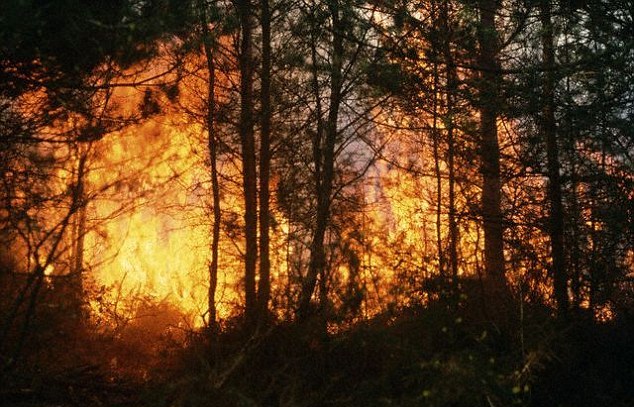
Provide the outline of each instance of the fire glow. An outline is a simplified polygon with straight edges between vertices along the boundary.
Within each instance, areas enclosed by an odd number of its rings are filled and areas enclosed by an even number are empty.
[[[196,163],[197,157],[191,153],[189,134],[167,127],[161,126],[154,120],[120,134],[110,135],[96,146],[95,169],[90,175],[90,182],[96,190],[107,184],[113,185],[91,205],[96,229],[87,235],[87,257],[98,266],[92,272],[97,282],[120,292],[121,296],[145,295],[158,302],[166,301],[174,304],[198,323],[205,310],[207,287],[206,265],[209,242],[209,224],[204,193],[191,187],[204,179],[204,168]]]

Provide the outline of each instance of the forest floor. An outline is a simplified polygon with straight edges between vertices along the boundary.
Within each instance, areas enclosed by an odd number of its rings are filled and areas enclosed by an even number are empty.
[[[115,379],[109,376],[98,366],[86,366],[55,374],[42,374],[32,373],[28,376],[12,377],[11,382],[5,384],[4,388],[0,392],[0,405],[14,407],[67,407],[90,406],[135,407],[146,406],[142,398],[141,390],[145,384],[139,381]]]
[[[277,325],[253,336],[236,329],[230,329],[210,339],[208,335],[193,333],[185,345],[158,353],[143,372],[136,367],[136,375],[108,365],[87,365],[62,369],[52,366],[45,370],[13,375],[0,390],[0,405],[22,407],[110,406],[114,407],[281,406],[463,406],[616,407],[634,406],[634,323],[622,321],[598,323],[585,319],[561,322],[541,311],[527,312],[524,319],[503,332],[494,324],[471,319],[466,313],[428,308],[406,310],[393,317],[382,316],[353,326],[338,333],[330,333],[294,324]],[[125,366],[122,358],[117,366]]]

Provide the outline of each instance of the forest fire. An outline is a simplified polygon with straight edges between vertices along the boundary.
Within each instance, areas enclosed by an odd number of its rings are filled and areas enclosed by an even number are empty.
[[[344,406],[366,405],[493,406],[631,405],[634,356],[634,143],[632,128],[632,9],[625,4],[599,0],[580,2],[526,1],[360,2],[337,0],[136,1],[69,2],[4,1],[0,25],[0,382],[0,404],[67,407],[79,405],[164,407],[217,405]]]
[[[85,255],[98,265],[92,270],[97,283],[113,288],[112,294],[124,298],[132,296],[147,296],[158,302],[166,301],[174,304],[199,325],[206,308],[208,248],[210,244],[207,211],[203,194],[191,188],[197,180],[202,180],[206,176],[196,156],[191,154],[191,134],[170,130],[154,123],[130,130],[129,134],[116,135],[95,146],[95,171],[89,175],[88,184],[99,190],[104,185],[114,185],[93,203],[91,218],[96,222],[93,230],[86,234],[86,247],[91,249]]]

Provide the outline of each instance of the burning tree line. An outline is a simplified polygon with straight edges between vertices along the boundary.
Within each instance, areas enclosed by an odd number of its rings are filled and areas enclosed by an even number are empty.
[[[143,171],[167,165],[158,179],[185,184],[184,201],[195,195],[207,229],[198,249],[207,262],[207,301],[201,312],[210,327],[219,322],[218,287],[221,282],[235,291],[234,312],[243,315],[245,325],[253,327],[280,319],[342,324],[415,303],[450,297],[459,302],[471,281],[479,281],[482,312],[489,318],[514,313],[518,302],[544,303],[563,316],[583,309],[605,318],[630,310],[634,228],[632,98],[634,25],[631,4],[606,1],[456,1],[388,2],[252,0],[220,1],[120,1],[107,3],[3,1],[0,114],[2,182],[1,200],[2,274],[0,335],[3,369],[14,365],[44,304],[54,306],[46,297],[65,298],[64,318],[81,318],[89,299],[90,272],[113,258],[86,255],[88,242],[94,247],[124,237],[104,233],[105,225],[147,205]],[[133,156],[108,165],[120,137],[140,133],[144,125],[158,132],[118,146],[149,145],[162,134],[181,144],[180,159],[198,158],[179,167],[172,156]],[[186,176],[193,165],[202,181]]]

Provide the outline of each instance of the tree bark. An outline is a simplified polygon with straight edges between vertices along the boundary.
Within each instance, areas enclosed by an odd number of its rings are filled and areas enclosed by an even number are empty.
[[[480,23],[478,31],[479,48],[478,59],[478,65],[481,71],[479,82],[480,144],[481,171],[483,178],[482,196],[481,200],[485,246],[484,257],[488,293],[487,297],[501,295],[505,288],[505,264],[503,246],[503,218],[501,208],[500,152],[498,138],[497,125],[498,111],[500,102],[498,86],[501,80],[499,66],[497,58],[498,48],[498,39],[495,18],[498,7],[498,0],[479,0]]]
[[[85,187],[88,156],[92,144],[88,143],[86,146],[81,144],[77,145],[77,180],[76,189],[77,209],[73,216],[71,228],[72,244],[72,261],[69,272],[68,301],[70,317],[78,321],[82,315],[82,308],[84,299],[83,284],[83,274],[85,237],[87,232],[87,201]]]
[[[455,99],[458,89],[458,77],[451,49],[451,33],[449,23],[449,6],[448,2],[442,2],[441,9],[441,18],[443,30],[446,36],[444,40],[442,49],[446,67],[446,76],[447,86],[446,99],[447,129],[447,155],[448,177],[448,215],[449,237],[449,265],[451,272],[453,289],[455,295],[457,293],[458,283],[458,253],[457,249],[458,245],[458,226],[456,216],[455,189],[455,125],[454,121],[455,107]]]
[[[318,277],[322,279],[321,287],[325,290],[326,266],[326,254],[324,244],[326,231],[330,222],[330,209],[334,172],[335,146],[338,133],[338,118],[342,95],[343,37],[343,29],[339,13],[339,4],[337,0],[331,0],[328,5],[332,21],[332,58],[330,66],[330,90],[328,118],[325,127],[325,139],[323,144],[318,130],[318,141],[313,143],[313,155],[316,160],[315,190],[317,197],[317,202],[315,228],[310,247],[310,258],[308,272],[302,287],[298,312],[298,318],[305,319],[310,315],[310,303]],[[321,293],[321,297],[325,298],[325,293]],[[315,96],[319,98],[319,92]],[[326,305],[322,303],[322,308]]]
[[[254,68],[252,34],[252,6],[250,0],[238,0],[238,12],[241,29],[241,37],[239,61],[240,79],[240,107],[239,130],[241,145],[243,184],[243,191],[245,207],[244,219],[245,223],[245,315],[248,326],[255,323],[257,311],[256,285],[255,281],[257,260],[257,181],[254,132],[253,123],[254,110],[253,105],[253,76]]]
[[[560,175],[560,167],[554,95],[555,81],[554,77],[555,59],[553,36],[553,29],[551,17],[551,5],[549,0],[541,0],[540,5],[540,16],[542,28],[542,36],[541,34],[543,58],[542,64],[543,70],[542,130],[547,152],[547,168],[549,180],[547,193],[550,206],[549,226],[552,262],[552,270],[554,281],[554,292],[560,314],[566,314],[569,307],[567,270],[564,247],[564,213],[562,201],[562,191]]]
[[[270,212],[270,194],[269,187],[271,154],[270,147],[271,123],[271,41],[269,0],[261,0],[262,57],[261,78],[261,113],[260,168],[259,215],[259,222],[260,234],[259,238],[260,252],[260,275],[258,287],[258,301],[261,321],[267,318],[270,293],[270,241],[269,234]]]
[[[213,52],[214,42],[209,29],[210,22],[204,2],[201,2],[202,14],[203,43],[208,73],[208,85],[206,122],[208,138],[207,143],[210,159],[210,172],[212,192],[213,220],[212,230],[211,253],[211,259],[208,271],[209,273],[209,281],[208,298],[209,326],[214,328],[216,321],[216,317],[217,311],[215,301],[215,295],[217,287],[217,281],[219,257],[219,249],[221,218],[221,211],[219,177],[217,168],[218,140],[215,129],[216,100],[215,95],[215,65]]]
[[[440,133],[438,128],[439,108],[439,100],[438,96],[439,92],[440,77],[439,66],[440,46],[434,34],[431,41],[432,51],[432,67],[433,85],[432,108],[432,141],[434,164],[434,171],[436,179],[436,240],[438,261],[439,273],[442,278],[446,280],[445,271],[445,261],[442,240],[442,175],[440,165]],[[440,19],[435,6],[435,2],[431,2],[431,16],[434,22],[434,29],[435,35],[439,30],[438,23]]]

